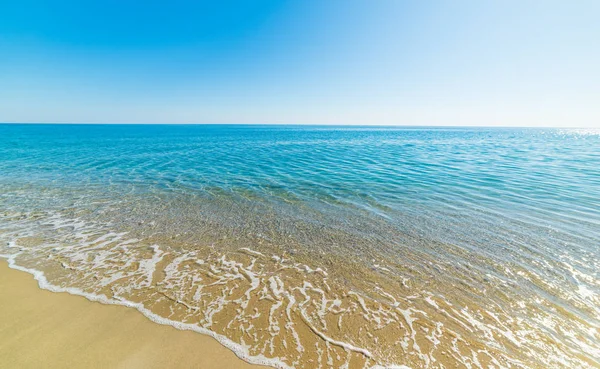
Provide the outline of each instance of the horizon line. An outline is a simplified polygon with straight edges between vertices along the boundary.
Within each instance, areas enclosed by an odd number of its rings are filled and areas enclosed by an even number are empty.
[[[157,125],[169,125],[180,126],[184,125],[193,126],[286,126],[341,127],[386,127],[409,128],[512,128],[547,129],[551,128],[558,129],[600,129],[600,127],[586,126],[537,126],[515,125],[446,125],[398,124],[361,124],[327,123],[191,123],[181,122],[159,123],[119,122],[0,122],[0,125],[92,125],[112,125],[116,126],[121,125]]]

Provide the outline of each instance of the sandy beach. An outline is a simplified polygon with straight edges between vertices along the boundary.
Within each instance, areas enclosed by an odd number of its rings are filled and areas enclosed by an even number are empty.
[[[261,368],[242,361],[212,338],[193,332],[183,331],[151,322],[136,310],[120,306],[106,305],[89,301],[82,297],[61,293],[54,293],[40,289],[32,275],[9,268],[3,259],[0,263],[0,289],[2,293],[0,306],[0,368],[207,368]]]

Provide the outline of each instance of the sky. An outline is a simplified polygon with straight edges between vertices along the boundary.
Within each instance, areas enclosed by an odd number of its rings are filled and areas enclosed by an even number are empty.
[[[600,1],[466,0],[429,1],[377,0],[290,0],[154,1],[8,0],[0,2],[0,122],[316,124],[600,127]]]

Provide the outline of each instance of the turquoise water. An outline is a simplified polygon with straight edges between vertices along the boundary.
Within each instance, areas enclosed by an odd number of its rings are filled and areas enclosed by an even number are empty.
[[[370,301],[364,313],[366,336],[351,327],[330,328],[327,314],[347,303],[322,291],[324,301],[335,301],[323,311],[303,309],[298,302],[289,307],[314,324],[316,357],[273,338],[271,350],[257,348],[266,338],[244,339],[247,350],[241,353],[239,334],[219,326],[224,320],[208,323],[199,318],[197,325],[220,338],[247,360],[282,366],[315,367],[317,359],[342,368],[347,359],[328,353],[334,346],[363,359],[348,358],[349,366],[402,365],[420,367],[493,365],[511,367],[600,367],[600,130],[548,129],[273,126],[129,125],[0,125],[0,223],[6,245],[0,250],[17,265],[45,272],[49,285],[79,288],[86,293],[134,301],[167,320],[193,322],[183,311],[167,318],[141,284],[135,293],[97,285],[73,271],[84,260],[71,251],[56,254],[57,245],[95,244],[95,250],[114,245],[98,246],[100,234],[126,234],[130,242],[146,252],[149,244],[158,244],[164,253],[175,257],[200,252],[205,262],[246,249],[250,250],[237,261],[247,268],[249,253],[269,256],[261,265],[267,287],[278,258],[324,273],[311,286],[321,283],[324,274],[341,297],[351,291]],[[300,276],[284,276],[278,288],[285,292],[290,280],[288,302],[299,300]],[[392,317],[395,311],[402,323],[383,329],[370,304]],[[184,297],[195,282],[168,285]],[[26,247],[17,244],[25,236],[43,240]],[[276,325],[295,324],[290,316],[287,322],[267,322],[275,338]],[[97,273],[117,273],[106,265],[96,263]],[[156,249],[154,255],[132,253],[128,258],[158,258]],[[459,335],[466,348],[456,347],[451,338]],[[394,338],[406,332],[406,344],[394,342]],[[55,267],[48,260],[60,254],[61,261]],[[74,269],[59,267],[69,257]],[[413,328],[414,321],[422,321],[422,328]],[[181,266],[179,278],[188,278]],[[81,265],[81,273],[94,265]],[[412,319],[399,312],[412,311]],[[301,340],[311,334],[299,332]]]

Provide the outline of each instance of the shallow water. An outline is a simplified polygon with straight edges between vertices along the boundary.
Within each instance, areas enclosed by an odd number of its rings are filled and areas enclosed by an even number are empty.
[[[0,125],[0,252],[15,265],[35,273],[44,287],[138,308],[151,319],[214,336],[246,360],[281,367],[307,368],[400,366],[419,367],[600,367],[600,130],[248,126]]]

